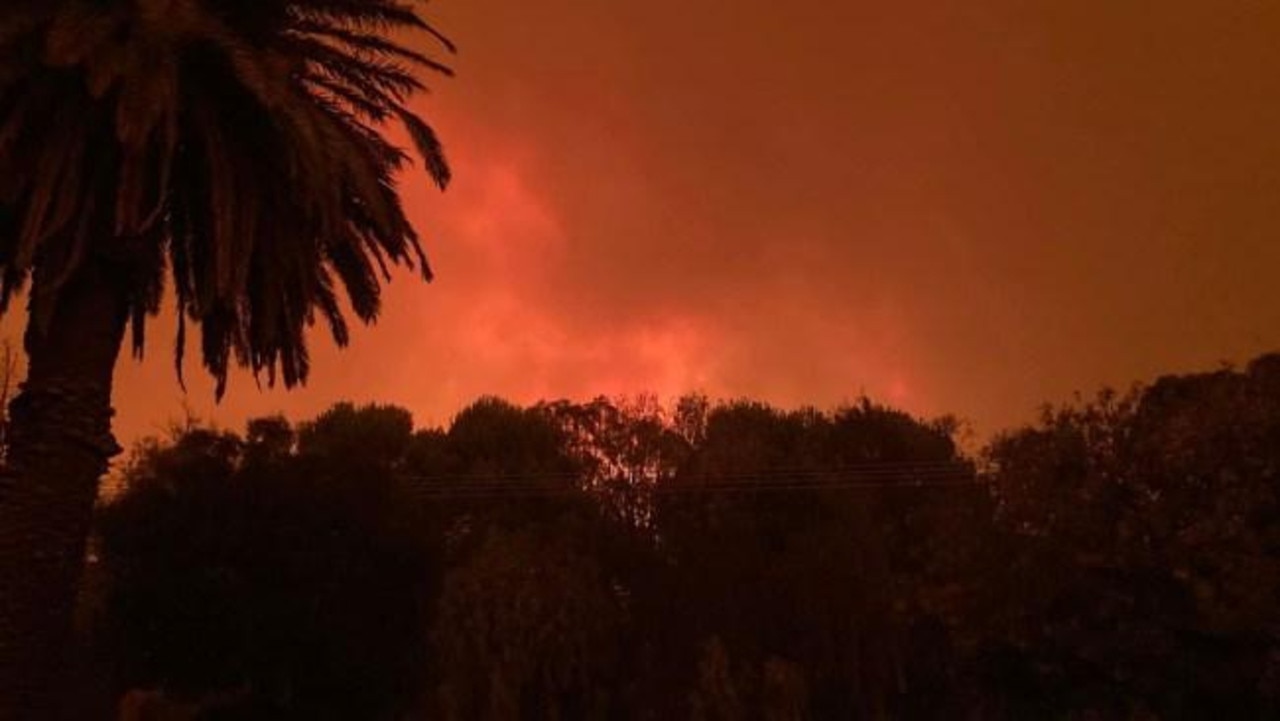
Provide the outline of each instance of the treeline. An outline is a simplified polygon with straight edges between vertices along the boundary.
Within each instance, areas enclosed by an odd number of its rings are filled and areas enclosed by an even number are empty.
[[[417,430],[403,408],[341,405],[296,427],[280,417],[255,420],[240,434],[195,427],[139,449],[127,470],[125,491],[101,508],[83,617],[97,665],[126,713],[179,713],[210,719],[1261,719],[1280,715],[1280,356],[1269,355],[1238,371],[1165,378],[1145,388],[1046,411],[1039,423],[1001,435],[975,458],[961,453],[951,421],[924,422],[867,401],[831,412],[785,411],[752,402],[713,403],[695,395],[665,409],[652,400],[547,403],[525,408],[486,398],[459,413],[448,428]]]

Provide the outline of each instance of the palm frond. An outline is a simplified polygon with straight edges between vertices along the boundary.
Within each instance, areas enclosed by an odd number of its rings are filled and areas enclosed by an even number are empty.
[[[451,177],[441,144],[433,129],[406,106],[410,98],[426,89],[419,72],[452,75],[451,67],[396,40],[404,30],[427,34],[450,53],[456,48],[423,18],[415,4],[390,0],[11,0],[0,20],[0,310],[36,271],[32,319],[47,323],[61,288],[82,264],[110,255],[128,273],[133,349],[142,352],[147,318],[158,312],[165,278],[171,278],[179,320],[174,360],[181,380],[188,321],[199,324],[201,357],[221,396],[233,363],[288,386],[305,381],[310,365],[306,331],[321,319],[340,346],[350,339],[338,288],[359,321],[374,322],[392,266],[416,267],[430,279],[425,253],[397,194],[398,173],[409,157],[379,130],[386,120],[402,121],[432,180],[443,189]]]
[[[300,34],[317,36],[339,42],[348,48],[347,52],[385,58],[394,61],[405,61],[448,76],[453,76],[454,72],[452,68],[424,54],[391,40],[380,34],[348,29],[344,27],[312,21],[300,21],[293,26],[293,30]]]
[[[451,171],[445,158],[443,146],[433,129],[425,122],[415,114],[402,108],[398,114],[404,124],[424,161],[427,169],[432,178],[441,189],[445,189],[451,180]]]

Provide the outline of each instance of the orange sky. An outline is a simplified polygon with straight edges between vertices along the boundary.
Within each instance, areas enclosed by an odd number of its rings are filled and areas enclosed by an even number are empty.
[[[919,413],[955,412],[983,432],[1031,418],[1038,403],[1166,372],[1208,368],[1280,346],[1280,2],[961,1],[567,0],[435,0],[431,13],[462,47],[456,81],[440,83],[421,106],[448,142],[457,183],[441,197],[418,174],[408,179],[407,195],[438,275],[429,287],[404,274],[388,289],[383,320],[340,354],[317,334],[312,381],[301,392],[261,392],[239,375],[220,407],[192,362],[187,403],[198,415],[237,427],[245,416],[280,410],[301,418],[342,399],[403,403],[424,423],[440,423],[475,396],[493,392],[520,401],[652,390],[667,396],[687,390],[829,406],[866,392]],[[183,408],[170,360],[171,326],[161,322],[146,362],[120,361],[118,431],[126,441],[160,429]]]

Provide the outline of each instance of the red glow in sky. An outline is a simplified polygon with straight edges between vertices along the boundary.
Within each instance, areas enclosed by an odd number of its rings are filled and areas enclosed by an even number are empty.
[[[235,427],[245,416],[278,411],[301,418],[340,400],[395,402],[410,407],[422,423],[439,423],[481,393],[521,400],[652,391],[668,397],[689,390],[827,407],[866,393],[922,414],[954,412],[985,431],[1030,418],[1038,404],[1098,387],[1237,360],[1280,346],[1280,79],[1280,4],[1252,2],[1068,3],[701,0],[624,3],[593,0],[436,0],[432,13],[461,46],[457,77],[420,102],[447,142],[458,180],[442,197],[417,174],[406,178],[406,193],[439,279],[428,287],[403,274],[388,290],[380,324],[354,334],[353,348],[339,354],[317,333],[312,382],[300,392],[261,391],[240,375],[219,407],[202,381],[184,397],[173,378],[163,322],[145,363],[121,359],[117,402],[122,439],[158,430],[187,404],[199,415]]]

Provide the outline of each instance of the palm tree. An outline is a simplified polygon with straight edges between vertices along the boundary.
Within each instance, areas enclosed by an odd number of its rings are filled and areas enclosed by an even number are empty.
[[[434,182],[443,189],[450,177],[437,136],[405,103],[423,87],[415,69],[449,73],[448,68],[404,43],[405,32],[421,31],[452,52],[451,44],[423,19],[415,3],[396,0],[5,0],[0,19],[0,310],[20,293],[26,297],[28,376],[12,405],[7,468],[0,476],[0,719],[36,718],[67,632],[99,478],[118,449],[110,430],[113,365],[129,329],[134,353],[142,353],[146,320],[157,312],[169,281],[180,321],[175,356],[180,374],[188,322],[198,325],[202,359],[222,396],[229,367],[235,364],[290,387],[304,381],[309,370],[305,332],[320,317],[341,346],[349,337],[340,295],[358,319],[370,323],[379,313],[380,288],[392,266],[405,265],[430,278],[427,262],[397,195],[396,176],[409,157],[383,135],[388,120],[402,122]]]

